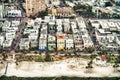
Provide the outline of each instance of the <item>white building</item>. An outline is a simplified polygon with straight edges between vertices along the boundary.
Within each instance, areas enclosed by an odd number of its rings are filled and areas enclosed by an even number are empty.
[[[46,51],[47,49],[47,36],[44,36],[44,34],[40,36],[39,41],[39,51]]]
[[[82,37],[81,38],[79,34],[75,34],[73,35],[74,39],[73,37],[74,41],[75,49],[77,51],[82,51],[84,48],[83,44]]]
[[[62,25],[58,25],[57,28],[57,32],[62,32]]]
[[[34,39],[30,41],[30,47],[37,47],[38,45],[38,41]]]
[[[89,47],[94,46],[94,45],[89,35],[86,35],[82,36],[82,37],[84,45],[84,49],[86,47]]]
[[[8,21],[6,21],[3,23],[2,30],[3,31],[7,31],[8,29],[11,25],[12,24]]]
[[[6,48],[11,47],[12,43],[12,40],[5,40],[3,43],[3,48]]]
[[[25,30],[24,28],[24,34],[33,34],[38,35],[38,29],[30,29],[26,28]]]
[[[68,22],[63,22],[64,28],[63,26],[64,30],[65,33],[69,32],[70,28],[70,23]]]
[[[99,21],[94,20],[90,20],[90,22],[93,28],[99,29],[100,28],[100,24]]]
[[[65,38],[65,48],[66,50],[70,50],[74,48],[74,44],[72,35],[66,35]]]
[[[78,17],[77,19],[76,17],[77,25],[78,25],[80,29],[86,29],[86,25],[84,19],[82,17]]]
[[[21,10],[8,10],[8,17],[22,17]]]
[[[13,27],[17,27],[20,23],[20,21],[12,21],[11,27],[12,26]]]
[[[20,50],[25,50],[23,49],[28,50],[30,47],[30,43],[28,38],[21,38],[19,46],[20,46]]]
[[[55,51],[56,49],[56,37],[52,35],[48,35],[48,42],[47,40],[48,44],[48,50],[51,51]]]
[[[37,35],[33,33],[29,34],[31,35],[28,35],[29,40],[31,41],[32,40],[37,40],[38,38],[38,33]]]
[[[9,32],[11,33],[6,33],[5,38],[6,36],[6,40],[13,40],[15,37],[15,32]]]
[[[120,36],[118,35],[116,35],[116,42],[120,47]]]
[[[59,5],[60,4],[60,0],[45,0],[48,7],[49,5],[49,7],[55,5]]]
[[[4,36],[1,36],[0,34],[0,46],[2,46],[4,41]]]
[[[75,4],[69,1],[65,1],[67,2],[65,3],[71,7],[74,7],[75,5]]]
[[[62,25],[62,19],[56,19],[56,24],[58,25]]]

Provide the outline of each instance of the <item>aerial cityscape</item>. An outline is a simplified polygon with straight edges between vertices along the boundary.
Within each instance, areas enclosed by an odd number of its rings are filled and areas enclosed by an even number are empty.
[[[120,80],[120,0],[0,0],[0,80]]]

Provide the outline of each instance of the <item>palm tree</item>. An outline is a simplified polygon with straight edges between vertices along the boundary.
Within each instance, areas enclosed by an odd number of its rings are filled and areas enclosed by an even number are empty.
[[[120,67],[119,65],[120,61],[120,53],[116,59],[115,63],[114,63],[113,67],[115,70],[114,71],[116,72],[118,67]]]
[[[51,56],[48,52],[48,50],[45,54],[45,61],[51,61]]]
[[[3,53],[2,56],[3,56],[3,60],[6,61],[6,60],[8,57],[9,56],[5,53]]]
[[[115,72],[116,72],[118,67],[119,67],[118,62],[116,61],[113,66]]]
[[[87,52],[91,53],[95,51],[95,48],[91,46],[89,47],[85,47],[85,49]]]
[[[86,67],[87,70],[85,71],[88,73],[92,73],[93,71],[92,70],[93,66],[92,65],[93,61],[91,59],[90,62],[89,61]]]

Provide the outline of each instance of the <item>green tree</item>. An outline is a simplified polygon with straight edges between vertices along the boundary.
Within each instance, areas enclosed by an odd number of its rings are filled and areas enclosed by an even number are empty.
[[[91,46],[87,47],[85,47],[85,50],[90,53],[94,52],[95,50],[95,48]]]
[[[38,12],[37,18],[38,17],[39,17],[43,18],[48,15],[48,10],[47,7],[45,11]]]
[[[64,32],[64,25],[62,25],[62,32]]]
[[[48,52],[48,50],[45,54],[45,61],[51,61],[51,56]]]
[[[71,25],[70,28],[69,33],[72,34],[73,34],[73,31]]]
[[[115,73],[117,71],[118,67],[120,67],[119,65],[119,61],[117,57],[116,60],[113,66]]]
[[[44,60],[42,56],[40,54],[37,59],[34,61],[39,62],[43,62]]]
[[[108,18],[108,13],[101,13],[101,18],[106,19],[104,18]]]
[[[3,56],[3,60],[6,61],[6,60],[8,57],[9,56],[5,53],[3,53],[2,56]]]

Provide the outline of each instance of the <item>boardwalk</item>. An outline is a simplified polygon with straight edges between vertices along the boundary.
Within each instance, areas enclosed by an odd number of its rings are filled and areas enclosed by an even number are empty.
[[[5,70],[4,75],[8,74],[7,73],[8,66],[8,62],[6,62]]]

